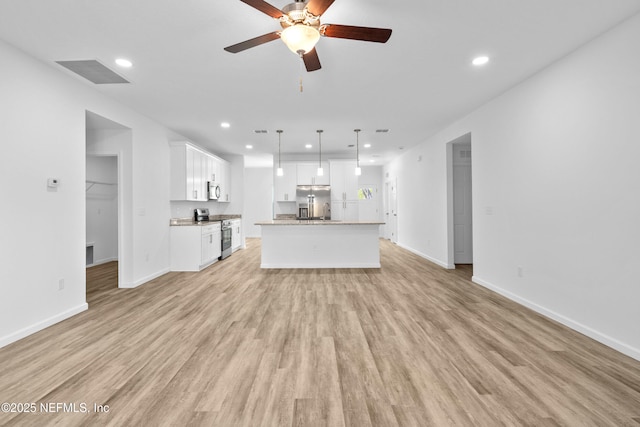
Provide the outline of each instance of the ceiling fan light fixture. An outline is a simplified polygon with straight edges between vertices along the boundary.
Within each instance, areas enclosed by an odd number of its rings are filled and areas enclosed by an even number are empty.
[[[299,55],[304,55],[313,49],[320,38],[320,33],[317,28],[300,23],[287,27],[282,31],[280,36],[283,41],[291,51]]]

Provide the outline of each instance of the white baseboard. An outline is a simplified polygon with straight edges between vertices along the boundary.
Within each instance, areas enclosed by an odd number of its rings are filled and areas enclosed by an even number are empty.
[[[154,279],[163,275],[170,272],[170,268],[166,268],[147,276],[137,280],[133,282],[124,283],[120,283],[120,288],[135,288]]]
[[[438,265],[444,268],[449,269],[455,269],[455,265],[453,264],[449,264],[445,262],[420,252],[410,247],[404,245],[400,243],[395,243],[400,247],[409,251]]]
[[[43,320],[32,325],[17,331],[9,335],[0,338],[0,348],[10,344],[46,328],[69,318],[88,309],[88,304],[85,303],[65,311],[49,318]]]
[[[562,315],[521,297],[511,292],[490,283],[476,276],[472,276],[472,281],[524,306],[533,310],[542,315],[558,322],[599,342],[620,352],[628,356],[640,361],[640,349],[635,348],[620,341]]]
[[[356,268],[358,269],[381,268],[380,263],[348,263],[342,264],[330,262],[325,264],[320,263],[306,264],[301,264],[285,263],[281,264],[275,263],[268,264],[262,263],[260,267],[263,269],[331,269],[335,268],[346,269],[352,269]]]

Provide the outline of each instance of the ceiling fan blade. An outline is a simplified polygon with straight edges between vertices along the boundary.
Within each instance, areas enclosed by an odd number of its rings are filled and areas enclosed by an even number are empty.
[[[349,39],[366,41],[384,43],[391,37],[392,30],[388,29],[365,27],[343,25],[331,24],[327,24],[322,33],[322,35],[328,37]]]
[[[280,38],[280,32],[273,32],[266,34],[250,39],[231,46],[225,47],[224,50],[231,53],[237,53],[245,50]]]
[[[332,4],[335,0],[309,0],[306,7],[309,12],[315,16],[319,16],[323,14]]]
[[[281,10],[262,0],[239,0],[248,5],[276,19],[278,19],[284,15],[284,14]]]
[[[308,72],[315,71],[321,68],[321,66],[318,55],[314,47],[312,50],[303,55],[303,61]]]

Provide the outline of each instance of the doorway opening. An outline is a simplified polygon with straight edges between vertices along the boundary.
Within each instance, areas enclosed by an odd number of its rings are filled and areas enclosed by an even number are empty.
[[[472,175],[472,155],[471,132],[447,143],[447,184],[448,206],[448,263],[450,267],[463,269],[472,275],[473,255],[473,218]]]
[[[86,211],[86,229],[87,301],[91,299],[97,288],[103,289],[123,287],[124,273],[131,268],[132,261],[128,251],[126,251],[124,231],[126,227],[127,194],[131,193],[131,181],[125,171],[130,155],[132,140],[132,133],[131,129],[87,110],[86,115],[85,203]],[[94,282],[99,278],[99,286]]]

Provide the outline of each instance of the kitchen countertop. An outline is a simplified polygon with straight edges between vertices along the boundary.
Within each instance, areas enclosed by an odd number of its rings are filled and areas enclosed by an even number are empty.
[[[378,221],[351,221],[329,220],[268,220],[264,221],[256,222],[255,225],[266,226],[273,225],[277,226],[288,225],[355,225],[381,225],[386,223]]]
[[[210,225],[215,222],[219,222],[222,220],[226,220],[241,219],[241,215],[237,214],[230,214],[226,215],[211,215],[209,221],[195,221],[192,217],[186,218],[170,218],[170,226],[203,226]]]

